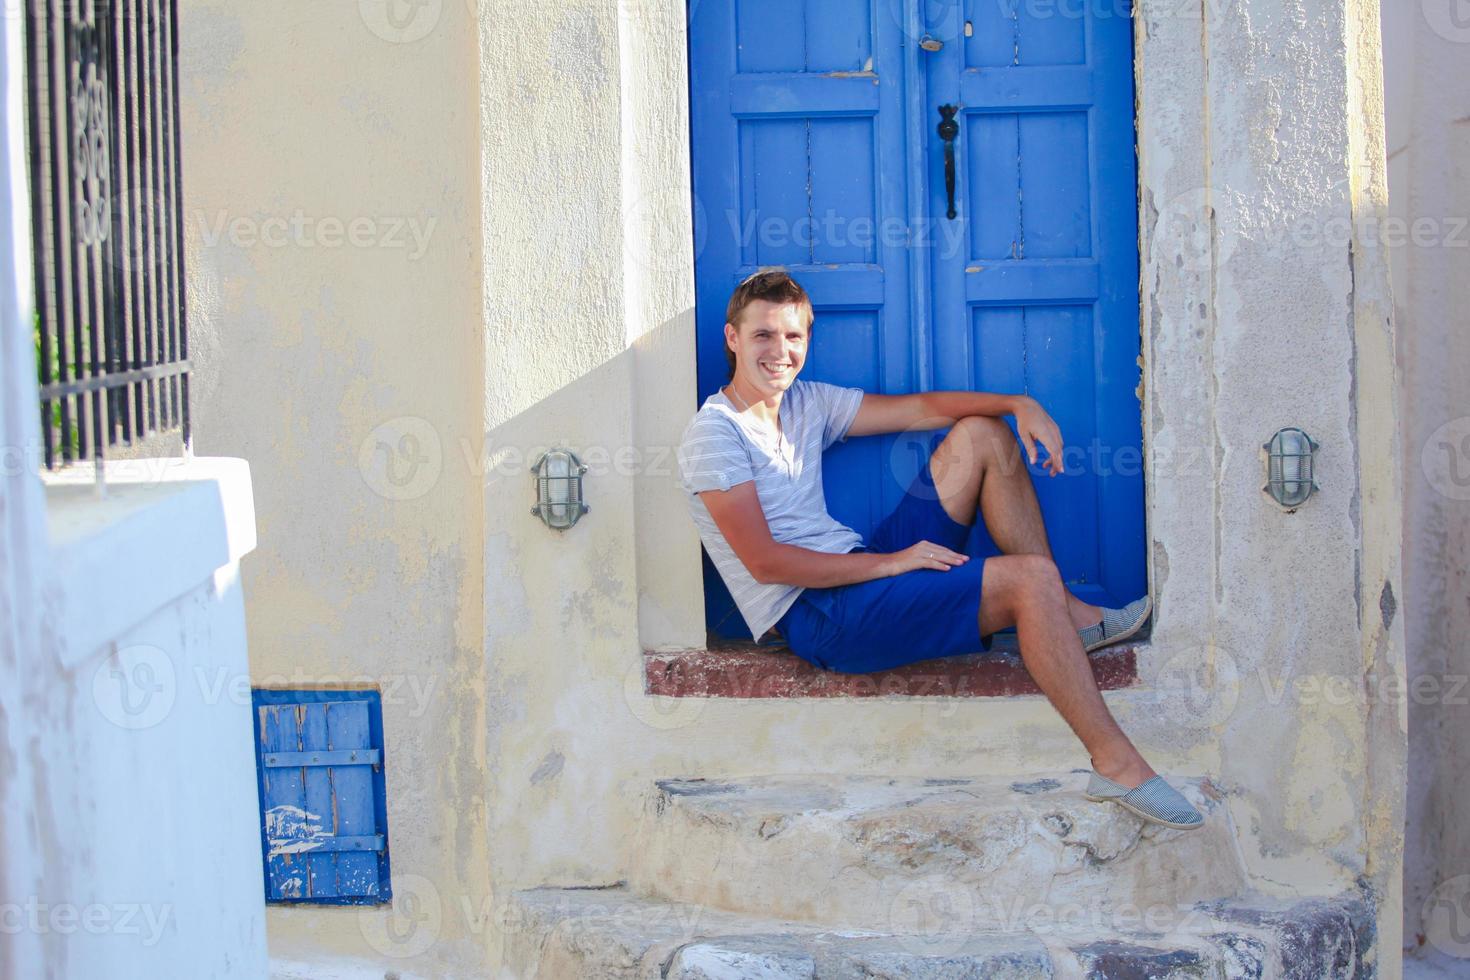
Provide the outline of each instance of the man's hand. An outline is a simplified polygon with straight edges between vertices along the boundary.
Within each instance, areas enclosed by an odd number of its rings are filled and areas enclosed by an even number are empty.
[[[827,588],[869,581],[920,568],[944,569],[967,562],[969,557],[924,540],[899,553],[852,552],[844,554],[819,552],[773,541],[753,480],[746,480],[725,491],[710,489],[699,494],[721,533],[754,580],[763,584],[779,583],[814,588]]]
[[[1049,455],[1044,465],[1052,477],[1063,471],[1062,449],[1063,445],[1062,436],[1056,423],[1034,398],[1023,395],[1017,397],[1013,413],[1017,423],[1017,430],[1031,464],[1035,465],[1037,461],[1036,443],[1040,442]]]
[[[895,576],[912,570],[929,569],[948,571],[951,567],[961,565],[969,561],[969,556],[955,552],[943,546],[924,540],[922,540],[907,548],[888,555],[889,560],[883,567],[887,577]]]

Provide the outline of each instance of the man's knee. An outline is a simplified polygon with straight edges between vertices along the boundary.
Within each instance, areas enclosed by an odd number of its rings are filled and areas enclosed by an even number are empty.
[[[1060,573],[1054,561],[1045,555],[1030,554],[992,556],[986,560],[985,574],[988,581],[992,576],[998,578],[998,595],[1015,613],[1030,606],[1053,602],[1063,591]]]
[[[963,439],[973,457],[982,463],[1007,462],[1019,459],[1019,448],[1015,437],[1007,424],[999,418],[987,416],[967,416],[956,420],[949,437]]]

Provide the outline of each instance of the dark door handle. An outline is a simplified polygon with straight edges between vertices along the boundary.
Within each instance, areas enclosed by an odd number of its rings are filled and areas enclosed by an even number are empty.
[[[939,109],[942,119],[937,131],[945,143],[945,176],[948,204],[947,218],[952,220],[957,217],[955,202],[956,179],[954,142],[959,132],[959,125],[955,118],[958,108],[954,105],[940,105]]]

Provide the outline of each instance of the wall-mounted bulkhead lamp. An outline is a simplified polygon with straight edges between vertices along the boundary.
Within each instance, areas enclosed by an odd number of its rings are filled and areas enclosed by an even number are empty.
[[[1314,480],[1314,453],[1320,447],[1302,430],[1294,426],[1280,429],[1264,446],[1267,458],[1267,482],[1263,489],[1282,507],[1288,511],[1294,510],[1306,501],[1314,491],[1320,489]]]
[[[583,499],[583,476],[588,468],[569,450],[553,449],[545,453],[530,469],[535,478],[537,505],[531,509],[532,515],[540,518],[550,527],[560,531],[571,527],[590,509]]]

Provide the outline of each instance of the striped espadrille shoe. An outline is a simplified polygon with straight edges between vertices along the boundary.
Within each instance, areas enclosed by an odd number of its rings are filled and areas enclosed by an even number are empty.
[[[1145,596],[1120,609],[1103,608],[1103,619],[1097,624],[1083,628],[1078,631],[1086,653],[1130,638],[1137,634],[1151,616],[1151,600],[1149,596]]]
[[[1115,802],[1144,821],[1179,830],[1193,830],[1203,825],[1203,816],[1176,790],[1157,774],[1132,790],[1092,771],[1084,795],[1091,802]]]

